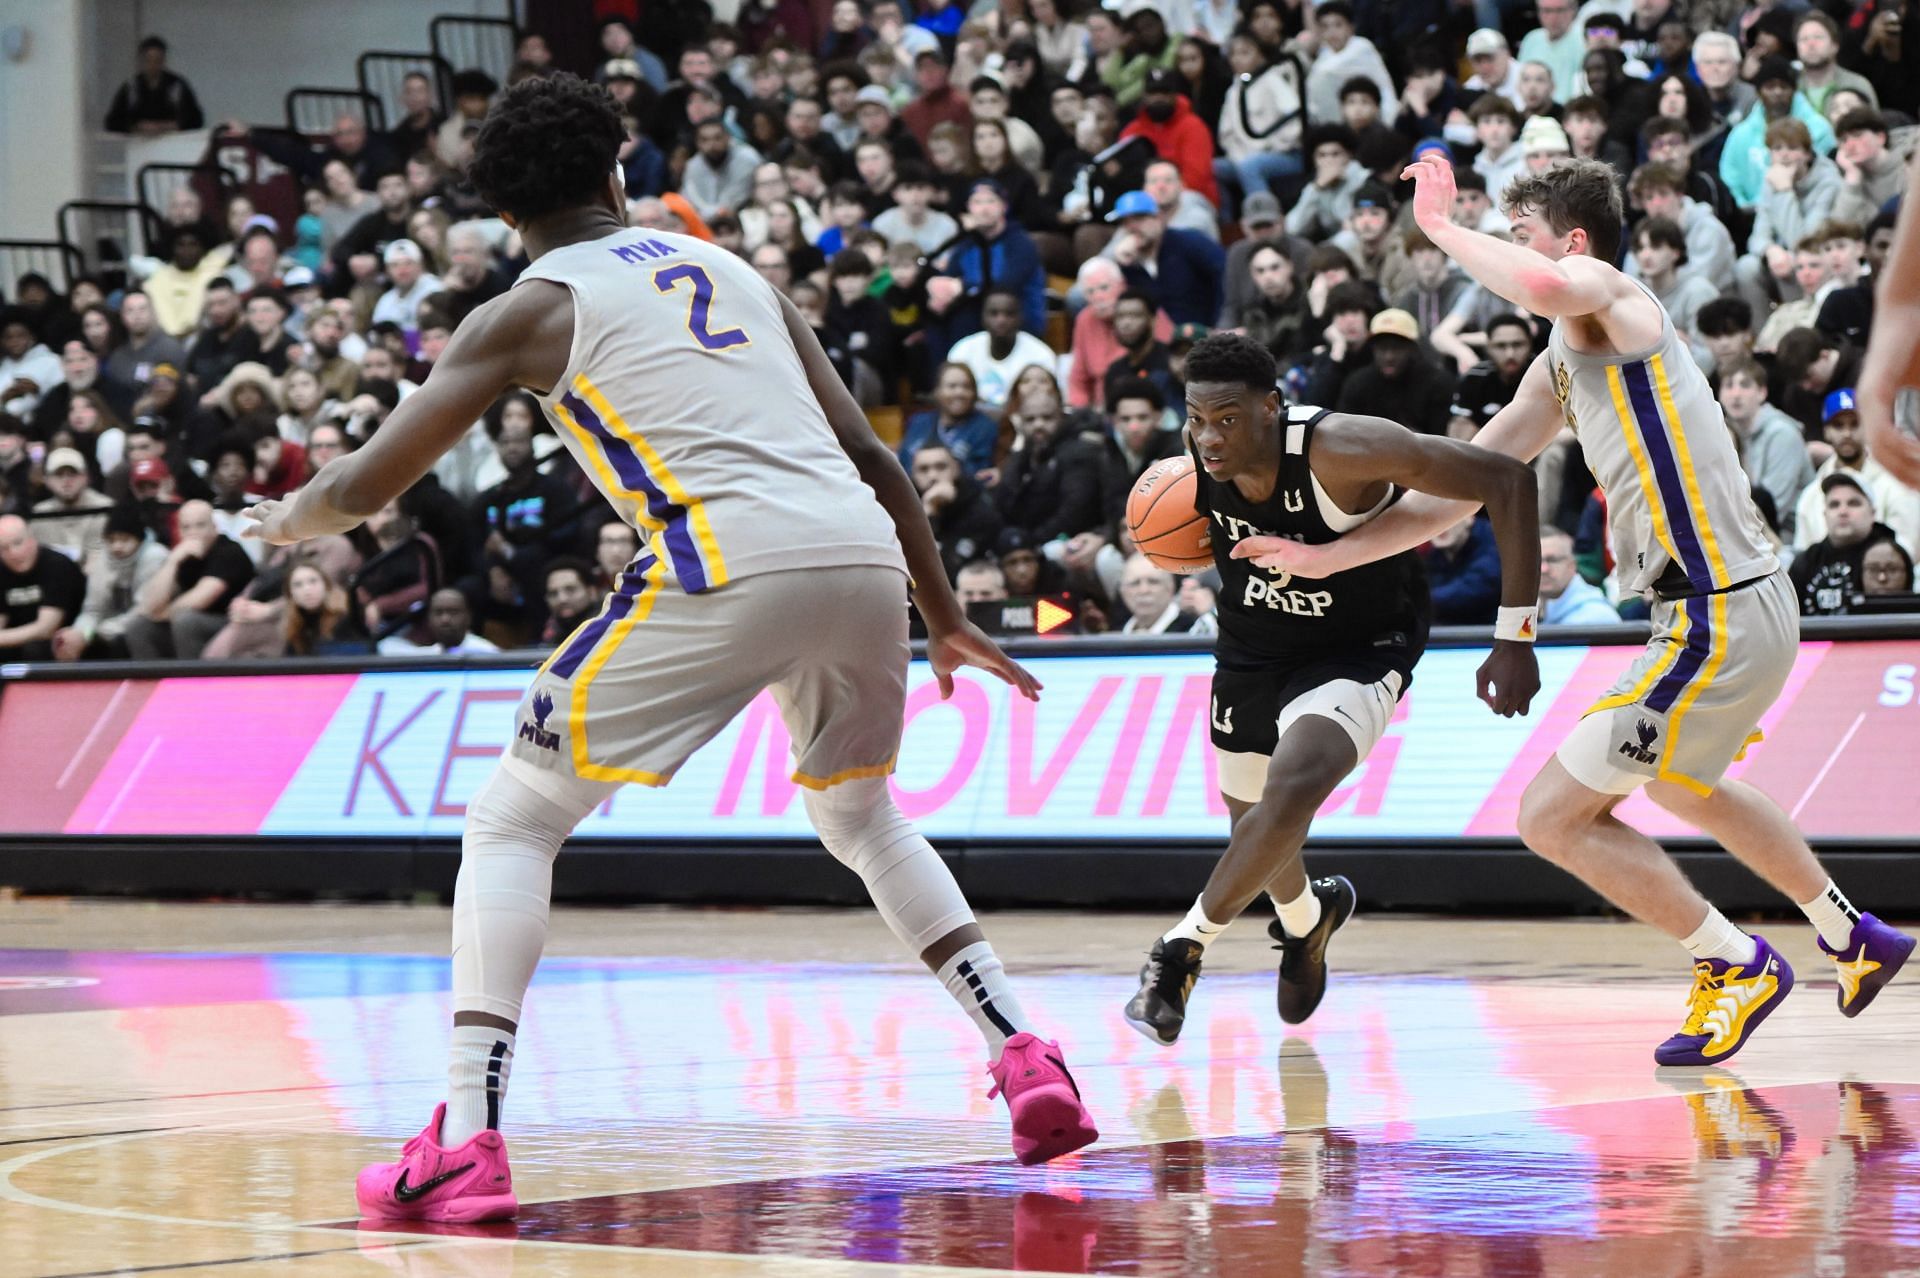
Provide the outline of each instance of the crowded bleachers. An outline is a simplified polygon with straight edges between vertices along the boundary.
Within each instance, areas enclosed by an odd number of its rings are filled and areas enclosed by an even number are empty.
[[[1456,167],[1458,222],[1498,232],[1505,182],[1574,155],[1612,164],[1630,209],[1622,264],[1663,302],[1710,374],[1753,490],[1812,616],[1913,608],[1920,497],[1867,458],[1852,393],[1920,113],[1920,82],[1903,50],[1898,6],[1690,0],[1481,0],[1471,5],[1216,0],[720,1],[713,21],[605,21],[595,57],[560,67],[539,31],[522,32],[506,82],[568,70],[603,83],[625,113],[630,140],[620,156],[631,221],[724,244],[792,299],[921,492],[950,570],[970,604],[1046,594],[1066,601],[1085,632],[1209,631],[1207,579],[1183,586],[1131,554],[1120,516],[1126,490],[1149,464],[1180,451],[1185,351],[1214,328],[1243,330],[1273,350],[1288,398],[1470,439],[1508,402],[1547,328],[1467,279],[1412,225],[1401,168],[1436,150]],[[297,212],[276,217],[229,183],[179,185],[155,213],[162,230],[107,271],[17,274],[0,308],[0,660],[219,659],[549,648],[592,611],[637,547],[524,392],[503,397],[420,485],[353,534],[279,549],[239,537],[247,505],[294,491],[329,460],[362,445],[424,380],[469,312],[509,288],[526,259],[461,173],[498,81],[477,66],[407,76],[391,120],[344,113],[317,137],[230,118],[216,85],[188,86],[150,38],[131,77],[96,106],[109,129],[148,136],[222,119],[217,141],[268,156],[298,183]],[[1643,601],[1616,589],[1600,494],[1568,429],[1540,460],[1544,620],[1588,624],[1644,615]],[[1485,523],[1467,522],[1425,549],[1441,622],[1491,623],[1500,573]]]

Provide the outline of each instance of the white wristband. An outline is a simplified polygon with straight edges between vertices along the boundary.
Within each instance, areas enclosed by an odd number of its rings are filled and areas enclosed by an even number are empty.
[[[1537,633],[1536,617],[1537,607],[1511,607],[1503,606],[1498,609],[1494,632],[1494,639],[1531,643],[1535,641]]]

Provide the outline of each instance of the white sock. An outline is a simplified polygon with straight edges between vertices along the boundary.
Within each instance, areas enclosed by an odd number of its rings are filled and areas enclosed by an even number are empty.
[[[950,994],[974,1022],[986,1041],[991,1057],[997,1060],[1002,1053],[1008,1038],[1027,1029],[1025,1013],[1012,991],[1003,966],[988,942],[980,941],[966,947],[940,965],[937,974]]]
[[[1707,916],[1696,930],[1680,943],[1697,959],[1718,959],[1734,964],[1749,966],[1757,959],[1757,945],[1753,938],[1735,926],[1716,908],[1709,905]]]
[[[1162,940],[1186,939],[1204,947],[1219,936],[1230,924],[1225,922],[1217,923],[1209,919],[1204,912],[1201,897],[1197,899],[1181,922],[1163,934]]]
[[[458,1148],[483,1130],[497,1129],[511,1067],[515,1034],[504,1030],[480,1026],[457,1026],[452,1029],[448,1073],[448,1096],[438,1141],[443,1148]]]
[[[1296,938],[1304,937],[1321,918],[1322,907],[1309,882],[1299,897],[1291,901],[1282,901],[1276,896],[1269,894],[1275,905],[1283,929],[1287,936]]]
[[[1851,942],[1853,924],[1861,917],[1858,911],[1830,879],[1821,893],[1811,900],[1798,906],[1814,926],[1830,948],[1841,951]]]

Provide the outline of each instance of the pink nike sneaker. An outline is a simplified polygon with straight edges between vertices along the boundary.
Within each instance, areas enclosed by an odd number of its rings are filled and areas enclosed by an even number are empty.
[[[1044,1041],[1024,1031],[1008,1039],[1001,1058],[988,1068],[994,1080],[989,1099],[1005,1094],[1012,1120],[1012,1145],[1018,1161],[1026,1166],[1041,1163],[1090,1145],[1099,1135],[1062,1057],[1058,1044]]]
[[[504,1140],[496,1130],[484,1130],[456,1149],[442,1148],[437,1139],[445,1109],[444,1103],[436,1108],[428,1126],[403,1147],[402,1157],[397,1163],[369,1165],[361,1170],[356,1181],[356,1196],[363,1215],[371,1219],[418,1220],[445,1223],[469,1223],[508,1219],[517,1212]]]

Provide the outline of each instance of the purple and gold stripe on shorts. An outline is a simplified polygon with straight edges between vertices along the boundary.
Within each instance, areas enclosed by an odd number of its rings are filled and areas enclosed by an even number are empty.
[[[1663,713],[1670,711],[1681,694],[1698,675],[1712,654],[1716,636],[1713,625],[1712,596],[1697,596],[1678,601],[1675,606],[1681,610],[1688,622],[1682,649],[1672,664],[1646,695],[1647,708]]]
[[[578,628],[565,642],[559,654],[547,668],[560,679],[571,679],[581,664],[605,636],[611,627],[630,615],[649,587],[649,571],[658,563],[653,553],[643,550],[623,572],[615,590],[609,594],[599,613]]]

